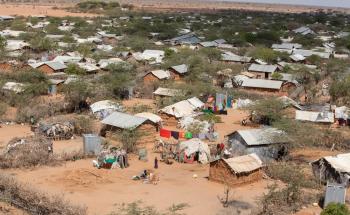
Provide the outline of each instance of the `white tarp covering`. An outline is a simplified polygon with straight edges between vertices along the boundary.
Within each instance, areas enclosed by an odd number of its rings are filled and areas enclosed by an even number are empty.
[[[204,105],[205,104],[198,99],[199,98],[194,97],[193,98],[181,101],[174,104],[166,107],[160,110],[160,112],[162,112],[172,116],[174,116],[177,118],[181,118],[187,116],[193,115],[197,109],[203,107]]]
[[[158,123],[162,121],[161,117],[158,116],[158,115],[151,113],[147,112],[144,112],[140,113],[134,115],[140,117],[145,118],[153,122],[154,123]]]
[[[326,159],[328,163],[329,162],[334,169],[340,172],[345,172],[350,173],[350,153],[345,153],[347,154],[339,154],[335,156],[330,156],[324,157],[325,161]]]
[[[91,109],[93,113],[95,113],[99,111],[107,109],[120,110],[121,108],[121,106],[114,102],[110,100],[104,100],[96,102],[91,105],[90,106]]]
[[[193,139],[186,141],[180,143],[180,148],[181,152],[183,149],[185,153],[187,156],[194,154],[193,153],[199,152],[199,161],[204,164],[208,163],[210,159],[210,150],[208,144],[204,142],[197,138],[193,138]]]
[[[105,118],[115,111],[123,111],[123,107],[118,104],[112,101],[108,100],[103,100],[101,101],[100,101],[93,103],[90,107],[94,115],[95,114],[99,119],[103,119]]]

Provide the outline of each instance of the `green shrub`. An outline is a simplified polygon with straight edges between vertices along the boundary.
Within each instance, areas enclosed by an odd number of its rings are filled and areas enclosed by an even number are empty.
[[[346,205],[338,203],[329,203],[326,208],[321,212],[321,215],[350,215],[350,211],[349,210],[346,206]]]

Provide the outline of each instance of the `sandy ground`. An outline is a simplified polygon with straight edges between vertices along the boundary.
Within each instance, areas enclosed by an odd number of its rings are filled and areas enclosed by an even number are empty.
[[[70,162],[58,167],[43,167],[31,169],[4,170],[22,182],[33,184],[37,189],[42,190],[50,194],[64,195],[72,204],[87,205],[89,214],[106,214],[118,208],[115,204],[128,203],[140,200],[146,205],[151,205],[163,211],[173,204],[186,203],[190,206],[184,210],[185,214],[195,214],[212,215],[224,210],[218,198],[223,195],[224,185],[208,181],[209,166],[197,164],[180,164],[166,165],[160,162],[160,168],[155,171],[161,181],[156,185],[144,184],[140,181],[132,181],[131,177],[138,174],[145,169],[153,169],[153,158],[160,155],[149,152],[148,162],[142,162],[131,156],[129,168],[123,170],[119,169],[108,170],[102,169],[97,169],[92,166],[92,159],[88,159]],[[231,190],[232,205],[240,210],[242,214],[250,214],[252,208],[256,207],[256,201],[266,190],[267,184],[275,182],[268,180],[263,180],[252,184],[240,186]],[[221,115],[222,123],[215,124],[215,128],[219,135],[218,143],[224,141],[224,136],[238,129],[248,129],[252,127],[242,127],[239,122],[248,116],[246,112],[230,109],[227,115]],[[14,137],[26,136],[31,134],[29,125],[3,125],[0,129],[0,147],[6,145],[8,141]],[[54,153],[68,152],[81,150],[83,146],[82,137],[76,137],[70,140],[54,141]],[[296,151],[292,153],[293,157],[308,162],[324,156],[339,153],[320,150],[308,150]],[[141,104],[148,105],[154,108],[153,100],[145,99],[134,99],[122,102],[125,107],[130,107]],[[297,215],[312,215],[319,212],[320,208],[310,206]],[[199,178],[192,178],[195,173]]]
[[[157,185],[144,184],[140,181],[132,181],[131,177],[140,173],[143,169],[147,168],[152,169],[152,162],[145,163],[131,158],[131,165],[128,169],[99,170],[92,167],[91,160],[82,160],[68,163],[60,167],[43,167],[39,169],[31,170],[13,170],[7,171],[23,182],[34,184],[36,187],[49,193],[60,194],[64,194],[67,199],[76,204],[88,205],[89,214],[106,214],[116,209],[115,204],[122,203],[126,203],[141,200],[147,205],[152,205],[160,209],[165,209],[173,204],[185,203],[189,204],[189,208],[185,209],[186,214],[206,214],[210,215],[215,214],[223,208],[217,198],[218,195],[222,195],[224,188],[222,184],[213,183],[208,181],[208,166],[196,164],[191,165],[185,164],[174,164],[170,166],[160,163],[160,167],[155,173],[159,175],[160,181]],[[249,214],[250,208],[253,207],[258,196],[264,192],[268,181],[264,180],[259,182],[241,187],[232,189],[234,203],[237,207],[241,207],[243,214]],[[198,178],[194,179],[192,174],[197,174]]]
[[[76,17],[92,17],[96,16],[95,14],[81,13],[74,13],[66,11],[64,8],[59,8],[55,9],[53,5],[36,5],[14,4],[2,4],[4,3],[0,4],[0,15],[27,16],[43,15],[57,17],[75,16]]]
[[[9,141],[15,137],[24,137],[29,136],[33,134],[30,130],[30,126],[26,125],[21,125],[17,124],[11,125],[6,125],[2,124],[0,130],[0,150],[1,150],[7,145]]]

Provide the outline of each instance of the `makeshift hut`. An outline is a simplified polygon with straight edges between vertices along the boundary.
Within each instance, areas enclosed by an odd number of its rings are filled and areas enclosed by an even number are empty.
[[[156,101],[157,100],[160,98],[169,97],[173,97],[181,94],[182,93],[181,90],[176,89],[164,88],[161,87],[157,88],[153,93],[153,95]]]
[[[188,66],[184,64],[180,64],[182,65],[178,65],[170,67],[169,70],[171,74],[171,76],[175,81],[178,80],[179,80],[185,76],[188,72]]]
[[[204,103],[197,98],[198,97],[194,97],[189,99],[181,101],[163,108],[163,109],[159,110],[160,115],[165,125],[174,126],[176,126],[178,122],[178,119],[187,116],[195,115],[196,111],[201,108],[204,107]]]
[[[283,83],[282,81],[269,80],[261,79],[252,79],[248,78],[250,79],[244,79],[242,82],[241,86],[246,89],[253,90],[255,90],[265,92],[281,92]]]
[[[263,161],[267,161],[273,159],[279,159],[283,157],[288,154],[287,144],[288,140],[284,132],[274,128],[266,127],[268,128],[254,129],[242,130],[238,130],[228,135],[227,134],[228,141],[228,145],[230,149],[234,155],[245,155],[253,153],[256,153]]]
[[[249,72],[253,74],[254,74],[257,79],[271,79],[273,73],[277,71],[278,69],[279,68],[275,65],[266,65],[252,64],[248,69]]]
[[[203,164],[209,163],[210,159],[210,150],[208,144],[204,142],[197,138],[194,138],[189,140],[181,142],[179,145],[179,161],[181,162],[188,163],[192,163],[195,161],[197,161]]]
[[[324,183],[329,182],[334,182],[344,184],[349,187],[350,177],[350,153],[345,153],[347,154],[339,154],[335,156],[327,156],[315,161],[311,163],[313,172],[316,178],[322,182]]]
[[[102,130],[101,133],[102,136],[108,136],[110,131],[118,131],[126,129],[133,129],[131,130],[137,129],[140,131],[145,134],[143,138],[143,143],[155,141],[155,135],[158,129],[158,125],[154,124],[151,120],[148,119],[143,117],[135,116],[125,113],[118,112],[114,112],[101,121],[105,126]]]
[[[161,70],[156,70],[146,73],[143,78],[144,84],[153,84],[160,81],[167,80],[171,77],[170,73],[169,71]]]
[[[246,155],[227,159],[220,159],[210,162],[209,175],[209,180],[225,184],[229,186],[234,186],[242,184],[250,183],[262,179],[263,174],[262,169],[262,162],[258,156],[254,153]]]
[[[45,62],[41,62],[37,63],[29,64],[29,66],[35,69],[37,69],[46,74],[49,74],[59,72],[64,72],[64,71],[67,67],[66,65],[58,61],[47,61]]]

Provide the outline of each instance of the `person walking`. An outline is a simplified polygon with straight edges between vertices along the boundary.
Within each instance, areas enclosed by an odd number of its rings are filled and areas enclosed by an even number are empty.
[[[154,168],[157,169],[158,169],[158,161],[157,157],[155,157],[154,164]]]

